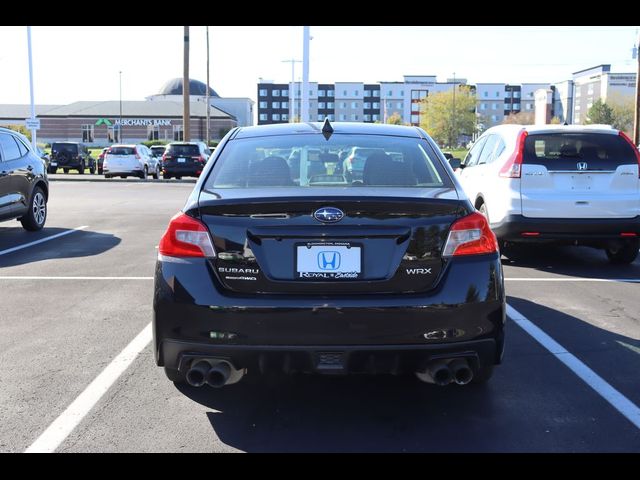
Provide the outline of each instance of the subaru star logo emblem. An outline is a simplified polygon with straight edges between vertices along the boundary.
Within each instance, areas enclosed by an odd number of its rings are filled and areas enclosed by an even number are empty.
[[[578,162],[577,165],[577,170],[579,171],[583,171],[587,170],[588,166],[589,165],[585,162]]]
[[[340,221],[344,217],[344,213],[340,209],[332,207],[323,207],[323,208],[316,210],[313,215],[316,220],[326,223],[332,223]]]

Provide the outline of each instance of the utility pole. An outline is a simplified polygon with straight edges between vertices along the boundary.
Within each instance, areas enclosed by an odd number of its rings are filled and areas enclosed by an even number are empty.
[[[209,94],[210,86],[210,71],[209,42],[209,29],[206,25],[206,40],[207,68],[206,91],[206,101],[207,105],[206,116],[206,142],[207,148],[209,147],[210,137],[210,92]]]
[[[32,56],[31,33],[31,27],[27,25],[28,49],[29,77],[30,87],[30,94],[31,120],[34,121],[35,119],[35,108],[34,99],[33,78]],[[31,130],[31,142],[34,149],[36,148],[37,140],[36,138],[37,134],[37,129],[33,128]]]
[[[122,80],[121,82],[122,76],[122,71],[119,71],[119,118],[118,133],[118,137],[116,141],[119,143],[122,143],[122,130],[123,126],[122,119]]]
[[[303,26],[303,76],[302,93],[301,116],[301,122],[306,122],[310,121],[309,114],[309,54],[310,32],[309,26]]]
[[[299,60],[297,60],[293,59],[287,60],[283,60],[282,63],[291,63],[291,71],[292,75],[291,80],[291,85],[289,91],[290,117],[288,122],[293,123],[295,120],[295,63],[303,63]]]
[[[183,86],[183,141],[187,142],[190,141],[190,99],[189,76],[189,26],[184,26],[184,51]]]
[[[636,51],[637,70],[636,77],[635,105],[634,118],[634,123],[633,140],[636,147],[640,144],[640,37],[639,35]]]
[[[456,148],[453,144],[454,139],[453,138],[455,135],[456,112],[455,105],[456,83],[455,78],[455,72],[453,72],[453,92],[452,113],[452,136],[451,134],[452,139],[450,141],[450,147],[452,148]]]

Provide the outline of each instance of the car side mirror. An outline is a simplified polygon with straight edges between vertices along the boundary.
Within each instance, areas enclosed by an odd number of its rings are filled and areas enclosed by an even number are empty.
[[[455,170],[459,168],[461,168],[461,160],[458,158],[454,158],[456,157],[449,159],[449,163],[453,170]]]

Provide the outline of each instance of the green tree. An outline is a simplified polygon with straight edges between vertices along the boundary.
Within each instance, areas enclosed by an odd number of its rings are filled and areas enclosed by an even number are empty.
[[[520,111],[522,112],[514,113],[510,114],[504,117],[503,124],[531,125],[533,125],[535,121],[535,114],[532,112],[528,112]]]
[[[6,125],[6,128],[20,133],[24,135],[31,141],[31,132],[25,126],[21,125]]]
[[[388,124],[399,125],[403,125],[402,118],[399,112],[395,112],[390,116],[388,117],[386,123]]]
[[[559,117],[558,116],[554,116],[551,120],[550,123],[555,125],[560,124],[562,123]]]
[[[455,93],[455,104],[453,90],[435,93],[422,100],[421,109],[421,126],[438,144],[447,146],[451,148],[456,146],[461,135],[472,135],[476,126],[476,116],[475,112],[476,100],[468,86],[458,86]]]
[[[614,122],[614,113],[612,108],[600,99],[597,99],[588,110],[585,122],[587,124],[601,124],[612,125]]]
[[[624,131],[627,135],[632,136],[634,111],[634,100],[633,96],[624,96],[614,95],[609,98],[607,103],[610,105],[613,113],[613,119],[612,126],[617,129]]]

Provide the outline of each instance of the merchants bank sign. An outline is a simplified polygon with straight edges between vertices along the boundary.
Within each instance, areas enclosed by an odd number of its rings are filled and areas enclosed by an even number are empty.
[[[113,122],[108,119],[99,119],[96,123],[96,125],[104,124],[108,126],[112,125],[135,126],[171,126],[171,119],[156,119],[134,118],[124,118],[121,120],[116,118]]]

